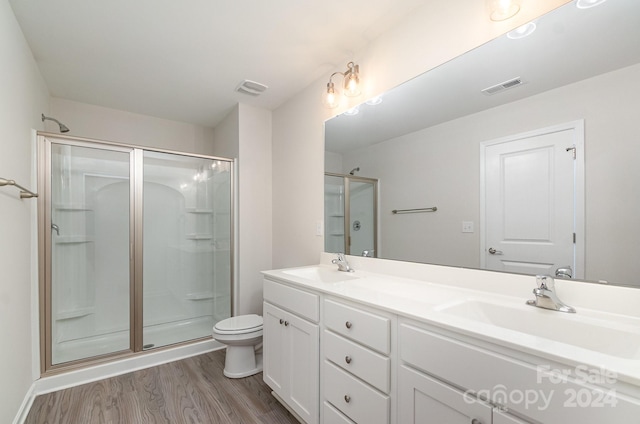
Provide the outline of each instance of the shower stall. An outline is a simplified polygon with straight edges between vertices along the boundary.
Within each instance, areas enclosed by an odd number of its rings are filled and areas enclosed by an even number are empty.
[[[213,324],[231,315],[233,246],[233,161],[229,159],[147,149],[138,147],[39,133],[39,205],[41,337],[43,372],[93,361],[210,337]]]
[[[330,173],[325,173],[324,193],[325,197],[325,251],[330,252],[373,257],[377,257],[377,179]]]

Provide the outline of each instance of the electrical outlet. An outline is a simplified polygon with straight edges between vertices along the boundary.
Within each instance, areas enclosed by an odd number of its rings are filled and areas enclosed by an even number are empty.
[[[323,236],[324,230],[324,225],[323,221],[317,221],[316,224],[316,236]]]
[[[462,233],[473,233],[474,231],[474,223],[471,221],[463,221],[462,224]]]

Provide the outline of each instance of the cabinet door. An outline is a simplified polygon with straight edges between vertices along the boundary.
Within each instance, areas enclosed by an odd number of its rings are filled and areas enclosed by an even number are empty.
[[[398,399],[399,422],[403,424],[439,424],[443,423],[452,424],[492,424],[492,406],[466,395],[461,391],[405,366],[401,366],[399,374]]]
[[[264,301],[263,306],[263,344],[263,379],[285,403],[308,424],[317,424],[319,420],[319,327],[295,315],[285,311]]]
[[[292,409],[309,424],[317,423],[319,419],[319,327],[293,314],[286,314],[285,319],[285,335],[288,351],[285,356],[288,366],[288,397],[287,401]]]
[[[263,305],[263,379],[274,391],[277,394],[282,398],[285,396],[284,389],[286,375],[285,371],[285,367],[287,363],[284,358],[285,350],[285,327],[281,324],[281,320],[284,320],[283,316],[285,312],[266,302]]]
[[[531,424],[527,421],[525,421],[515,417],[507,413],[494,409],[493,420],[493,424]]]

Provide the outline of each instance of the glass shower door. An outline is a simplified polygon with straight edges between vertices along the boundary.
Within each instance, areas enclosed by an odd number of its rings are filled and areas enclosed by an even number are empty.
[[[376,237],[376,183],[372,181],[358,180],[351,178],[349,181],[349,220],[350,226],[349,231],[350,235],[349,254],[370,257],[375,257]]]
[[[332,253],[343,253],[377,258],[377,179],[325,173],[324,196],[325,230],[325,251]]]
[[[231,315],[231,231],[232,225],[231,164],[227,161],[165,153],[144,151],[143,274],[143,348],[148,349],[210,336],[215,323]]]
[[[73,145],[52,143],[50,148],[51,192],[46,223],[50,227],[44,237],[50,237],[50,284],[47,295],[51,318],[47,346],[50,363],[54,365],[130,349],[130,295],[131,281],[130,258],[130,163],[131,149],[121,148],[106,149],[90,147],[77,143]]]

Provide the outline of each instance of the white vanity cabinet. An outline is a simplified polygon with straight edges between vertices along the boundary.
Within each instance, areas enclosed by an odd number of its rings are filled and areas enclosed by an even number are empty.
[[[392,329],[395,324],[395,316],[366,307],[341,300],[325,298],[323,302],[322,362],[323,402],[323,424],[348,423],[387,424],[391,422],[392,410],[392,360],[390,356],[392,352]]]
[[[263,326],[263,379],[289,408],[308,424],[318,424],[319,417],[319,295],[265,279],[264,281]]]
[[[636,416],[640,410],[640,404],[637,399],[631,398],[605,387],[582,381],[579,377],[565,375],[571,371],[569,367],[506,349],[417,322],[401,319],[398,326],[398,339],[400,364],[398,388],[400,423],[438,423],[442,422],[463,423],[524,424],[528,423],[563,424],[569,422],[598,424],[613,423],[640,422],[640,416],[634,421],[629,421],[629,416]],[[451,414],[451,420],[434,419],[435,412]],[[427,411],[423,403],[432,399],[437,400]],[[474,394],[478,394],[491,404],[478,401]]]
[[[264,380],[285,405],[308,424],[514,424],[618,423],[640,424],[640,386],[628,377],[598,382],[584,376],[598,376],[600,357],[569,350],[542,337],[511,331],[485,333],[486,325],[445,315],[433,302],[456,302],[470,295],[458,288],[447,294],[445,288],[374,274],[341,275],[333,268],[322,266],[264,272]],[[387,293],[388,285],[396,285],[402,297]],[[597,364],[585,370],[579,358],[587,358],[587,364]],[[363,278],[360,284],[350,285],[348,278]],[[615,369],[608,366],[599,371]]]

